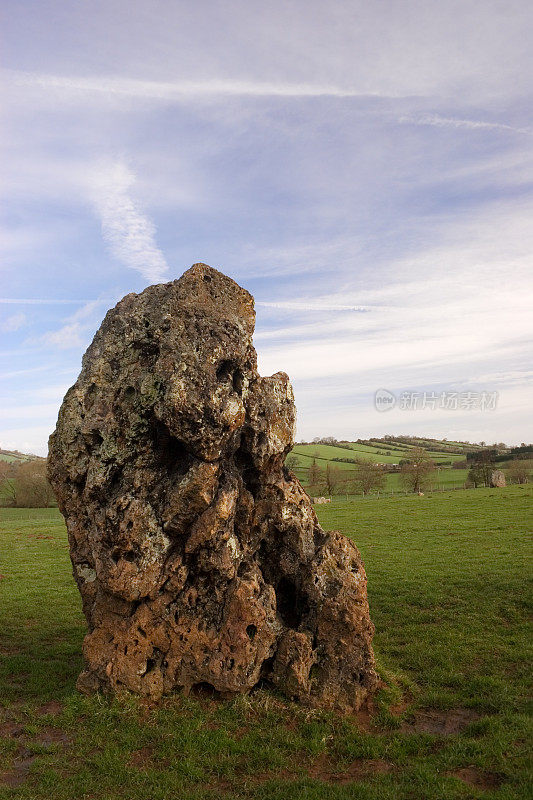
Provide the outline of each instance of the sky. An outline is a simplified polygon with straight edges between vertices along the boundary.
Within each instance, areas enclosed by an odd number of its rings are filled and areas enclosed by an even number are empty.
[[[106,312],[126,293],[178,278],[191,264],[202,261],[228,274],[255,295],[257,316],[255,343],[262,375],[287,371],[295,388],[299,441],[321,436],[351,439],[404,434],[514,444],[531,441],[533,290],[533,234],[532,3],[528,0],[271,0],[90,0],[3,0],[1,156],[0,447],[45,455],[63,395],[79,374],[82,356]],[[390,404],[376,407],[376,392],[390,393]]]

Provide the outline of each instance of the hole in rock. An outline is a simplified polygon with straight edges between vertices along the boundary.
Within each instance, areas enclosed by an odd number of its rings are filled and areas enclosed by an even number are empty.
[[[237,368],[233,374],[233,390],[241,397],[243,390],[244,378],[243,374],[241,370]]]
[[[131,606],[130,615],[133,616],[136,612],[137,610],[140,606],[142,601],[140,600],[134,600],[136,601],[132,601]]]
[[[79,477],[75,480],[76,485],[79,493],[83,492],[85,488],[87,480],[87,473],[85,473]]]
[[[231,383],[233,391],[239,395],[242,395],[244,378],[243,372],[238,366],[236,362],[231,360],[224,360],[218,365],[216,373],[217,380],[221,383]]]
[[[300,624],[303,618],[309,611],[309,605],[306,596],[301,593],[294,582],[289,577],[283,576],[275,588],[278,612],[283,621],[289,628],[296,629]]]
[[[129,550],[124,553],[123,558],[125,561],[132,562],[135,560],[135,553],[133,550]]]
[[[268,658],[262,663],[260,671],[260,676],[258,681],[253,688],[253,690],[266,689],[273,689],[274,685],[270,679],[274,662],[274,655],[273,657]]]
[[[178,439],[172,436],[166,424],[158,420],[154,420],[152,427],[153,448],[155,457],[159,465],[168,470],[173,468],[177,469],[180,474],[185,474],[190,464],[190,456],[184,444]]]
[[[89,439],[90,443],[91,444],[96,447],[100,446],[103,441],[103,437],[98,431],[94,430],[90,433]]]
[[[153,652],[152,657],[147,659],[146,666],[145,674],[149,673],[157,666],[158,662],[158,655],[160,658],[161,654],[160,652],[156,647]]]
[[[233,380],[233,373],[236,365],[233,361],[229,360],[223,360],[218,366],[216,372],[216,377],[219,382],[223,383],[228,382]]]
[[[237,576],[242,578],[243,577],[247,576],[249,569],[250,569],[248,563],[244,561],[239,564],[239,566],[237,570]]]
[[[86,410],[90,410],[93,404],[95,399],[96,390],[96,386],[93,382],[88,388],[86,393],[84,397],[84,405]]]
[[[108,497],[114,493],[119,489],[123,474],[121,469],[116,466],[111,466],[107,483],[107,487],[99,492],[93,492],[94,496]]]
[[[203,277],[204,282],[209,283],[212,281],[212,277],[209,275],[205,274]]]
[[[191,687],[190,694],[196,697],[201,698],[219,698],[220,694],[213,685],[207,682],[200,682],[195,684]]]
[[[252,456],[249,450],[244,436],[243,436],[239,447],[235,453],[234,458],[235,464],[242,477],[245,487],[250,493],[255,500],[259,490],[259,482],[258,471],[254,464]]]
[[[247,635],[252,642],[255,638],[257,632],[257,628],[255,624],[251,624],[247,626],[246,631]]]

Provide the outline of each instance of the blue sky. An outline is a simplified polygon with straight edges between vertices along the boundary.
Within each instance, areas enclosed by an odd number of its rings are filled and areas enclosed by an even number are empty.
[[[326,435],[349,439],[395,433],[514,443],[530,440],[533,229],[532,4],[526,0],[325,2],[101,0],[85,3],[4,1],[1,156],[3,277],[0,292],[0,446],[44,454],[63,394],[76,379],[83,354],[106,311],[124,294],[179,277],[192,263],[203,261],[224,271],[255,295],[257,312],[256,346],[263,375],[284,369],[292,378],[298,410],[298,439]],[[396,393],[499,393],[495,409],[431,408],[375,410],[373,397],[380,387]]]

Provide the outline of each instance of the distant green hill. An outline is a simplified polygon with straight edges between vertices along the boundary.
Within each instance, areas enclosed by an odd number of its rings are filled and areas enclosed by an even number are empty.
[[[462,487],[466,479],[468,469],[452,469],[454,462],[465,461],[467,454],[483,449],[481,445],[470,443],[409,436],[389,436],[378,439],[358,440],[354,442],[342,441],[333,441],[296,444],[290,454],[289,464],[302,483],[308,485],[309,468],[314,460],[320,469],[325,470],[328,465],[341,471],[341,479],[348,480],[352,472],[357,469],[357,460],[367,460],[381,464],[389,468],[399,467],[401,461],[409,458],[410,453],[414,447],[423,447],[435,462],[437,469],[435,480],[436,487],[447,488]],[[399,475],[393,471],[387,477],[387,489],[396,491],[399,487]]]
[[[12,463],[19,462],[19,463],[31,460],[39,460],[41,457],[31,454],[20,453],[19,451],[13,451],[5,450],[0,448],[0,461],[6,461]]]

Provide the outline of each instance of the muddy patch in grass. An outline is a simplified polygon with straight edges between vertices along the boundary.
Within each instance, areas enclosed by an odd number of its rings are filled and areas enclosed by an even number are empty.
[[[168,769],[170,766],[170,761],[165,758],[161,758],[156,755],[153,746],[147,745],[139,749],[132,752],[128,761],[128,765],[139,770],[144,770],[156,767],[159,769]]]
[[[459,734],[473,722],[480,718],[480,714],[472,709],[460,708],[446,711],[430,710],[422,710],[415,712],[411,719],[404,721],[401,728],[402,732],[409,733],[427,733],[435,735],[450,735]]]
[[[348,765],[338,765],[328,753],[323,753],[315,759],[312,763],[298,771],[287,768],[249,774],[236,774],[234,778],[220,778],[208,784],[206,788],[216,792],[230,791],[236,788],[252,791],[265,784],[272,781],[283,781],[289,784],[296,781],[308,778],[330,785],[346,785],[356,782],[370,779],[376,776],[394,771],[394,765],[385,761],[377,759],[357,759]],[[300,762],[304,763],[304,755]]]
[[[348,765],[340,766],[333,763],[327,754],[323,754],[315,762],[308,771],[309,777],[328,783],[343,784],[348,784],[353,782],[367,779],[377,775],[389,773],[394,769],[393,765],[385,761],[377,759],[357,759]]]
[[[63,704],[58,701],[53,700],[48,702],[37,708],[36,713],[38,716],[53,715],[57,715],[63,712]]]
[[[375,728],[374,718],[378,712],[375,704],[373,700],[369,699],[355,714],[351,714],[349,717],[356,725],[358,729],[367,732],[372,732]]]
[[[18,738],[24,735],[25,730],[23,725],[17,722],[11,721],[8,721],[0,723],[0,737],[7,738]]]
[[[139,769],[143,769],[151,765],[153,760],[153,748],[149,746],[145,746],[132,752],[128,762],[129,765]]]
[[[488,790],[497,788],[502,784],[503,780],[502,776],[497,773],[489,772],[484,771],[472,766],[458,769],[447,774],[454,777],[471,786],[484,790]]]
[[[0,785],[4,785],[13,788],[21,785],[27,781],[31,766],[35,760],[36,756],[31,750],[21,746],[17,750],[16,756],[10,769],[0,774]]]
[[[58,747],[63,748],[71,744],[72,738],[64,731],[58,728],[45,726],[34,735],[29,735],[23,725],[14,721],[0,722],[0,736],[16,742],[16,746],[11,767],[0,773],[0,784],[12,788],[22,785],[28,780],[30,769],[35,760],[37,755],[31,747],[36,745],[46,748]]]
[[[21,748],[25,742],[26,744],[37,743],[43,746],[49,746],[55,744],[67,745],[72,743],[72,737],[63,730],[55,727],[44,726],[34,735],[27,733],[25,727],[20,722],[12,721],[0,722],[0,737],[16,740]]]
[[[65,746],[72,743],[72,737],[64,731],[58,728],[50,727],[45,727],[39,731],[35,738],[39,744],[47,747],[58,744]]]

